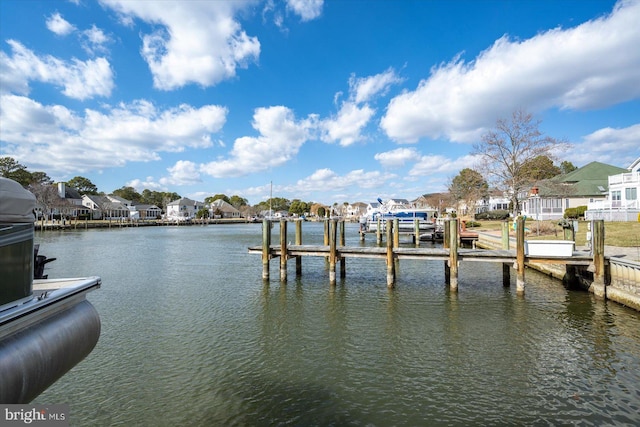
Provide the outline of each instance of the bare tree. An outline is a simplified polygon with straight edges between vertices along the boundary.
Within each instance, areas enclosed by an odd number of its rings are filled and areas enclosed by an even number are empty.
[[[29,186],[29,190],[35,195],[38,204],[42,210],[42,214],[41,221],[43,222],[48,219],[54,208],[59,207],[61,202],[57,189],[54,185],[38,183],[33,183]]]
[[[495,128],[483,134],[481,142],[474,144],[473,153],[481,158],[480,167],[484,175],[499,188],[507,192],[510,196],[512,203],[514,217],[518,211],[521,193],[529,188],[535,180],[525,164],[540,156],[546,156],[553,159],[553,152],[567,143],[542,134],[539,128],[540,121],[534,119],[530,113],[522,110],[515,110],[509,119],[502,118],[497,120]]]

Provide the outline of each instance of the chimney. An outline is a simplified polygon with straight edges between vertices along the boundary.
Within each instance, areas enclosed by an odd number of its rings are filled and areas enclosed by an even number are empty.
[[[65,187],[66,183],[64,182],[59,182],[58,185],[58,193],[59,197],[64,199],[66,194],[66,189]]]

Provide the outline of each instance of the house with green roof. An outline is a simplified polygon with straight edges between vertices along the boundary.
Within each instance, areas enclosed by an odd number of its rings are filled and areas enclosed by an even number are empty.
[[[522,214],[529,218],[543,220],[554,220],[563,218],[566,208],[575,208],[579,206],[587,206],[591,203],[607,200],[610,176],[628,172],[626,169],[594,161],[569,173],[557,176],[551,179],[540,181],[522,199]]]
[[[585,219],[602,219],[608,221],[636,221],[640,220],[640,200],[637,198],[640,193],[640,156],[628,168],[625,172],[609,176],[608,179],[608,192],[606,200],[598,200],[588,204],[588,209],[585,213]]]

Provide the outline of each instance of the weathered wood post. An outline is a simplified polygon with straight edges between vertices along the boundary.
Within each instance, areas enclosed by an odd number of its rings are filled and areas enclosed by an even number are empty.
[[[605,238],[604,227],[604,220],[593,220],[592,225],[593,253],[593,263],[595,267],[593,285],[593,292],[596,297],[601,298],[606,298],[606,288],[604,275],[605,271],[604,264],[604,242]]]
[[[329,268],[330,284],[335,286],[336,280],[336,234],[337,226],[336,228],[337,221],[334,219],[330,220],[329,233]]]
[[[516,268],[517,272],[516,289],[517,294],[524,294],[525,290],[525,221],[523,217],[519,216],[516,222]]]
[[[453,219],[448,222],[449,234],[449,258],[448,262],[449,266],[450,274],[449,280],[450,290],[455,292],[458,288],[458,230],[459,224],[458,219]]]
[[[420,223],[418,218],[415,218],[414,221],[414,244],[415,244],[417,248],[419,245],[420,227]]]
[[[387,286],[390,288],[394,287],[395,283],[395,264],[393,252],[393,220],[387,220],[386,223],[387,255],[386,259],[387,263]]]
[[[329,219],[324,219],[324,235],[323,244],[326,246],[330,245],[329,244]],[[325,261],[328,265],[329,261],[329,257],[325,257]]]
[[[446,220],[444,225],[443,248],[448,250],[450,247],[450,234],[449,221],[451,220]],[[448,260],[445,260],[444,263],[445,283],[450,285],[450,269]]]
[[[380,245],[382,241],[382,229],[381,225],[382,225],[381,219],[378,215],[377,219],[377,223],[376,240],[377,245]]]
[[[295,231],[295,244],[298,245],[302,245],[302,222],[301,220],[297,220],[295,224],[296,224]],[[302,257],[297,255],[296,260],[296,276],[300,278],[302,271]]]
[[[268,281],[269,277],[269,267],[270,255],[271,233],[271,222],[265,218],[262,225],[263,226],[262,253],[262,265],[263,267],[262,278]]]
[[[502,222],[501,234],[502,240],[502,250],[510,250],[509,227],[509,222],[510,221],[506,220]],[[507,263],[503,263],[502,267],[503,277],[503,287],[510,287],[510,272],[511,266]]]
[[[399,219],[394,217],[393,222],[393,235],[394,247],[399,247]]]
[[[345,221],[343,220],[338,224],[340,224],[339,231],[339,245],[342,247],[346,246],[345,245]],[[341,279],[346,277],[346,261],[344,257],[340,257],[340,275]]]
[[[280,247],[281,251],[280,260],[280,281],[286,281],[287,279],[287,221],[281,218],[280,223]]]

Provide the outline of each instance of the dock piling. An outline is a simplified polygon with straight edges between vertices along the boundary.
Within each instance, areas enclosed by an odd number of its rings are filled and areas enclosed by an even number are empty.
[[[510,250],[509,227],[509,222],[510,221],[506,220],[502,222],[501,234],[502,240],[502,250]],[[507,263],[503,263],[502,267],[503,277],[503,287],[510,287],[510,272],[511,266]]]
[[[264,218],[263,223],[262,256],[262,267],[263,265],[262,277],[265,281],[269,279],[269,267],[270,255],[271,233],[271,224],[269,220],[265,219]]]
[[[287,277],[287,221],[281,218],[280,223],[280,245],[281,249],[280,262],[280,280],[286,283]]]
[[[329,227],[329,268],[330,284],[335,286],[336,282],[336,259],[337,255],[336,246],[336,238],[337,220],[330,220]]]
[[[448,262],[449,272],[449,283],[451,291],[457,292],[458,288],[458,231],[459,223],[458,219],[453,219],[448,221],[449,235],[449,258]]]
[[[606,298],[606,286],[604,278],[604,241],[605,237],[604,232],[604,220],[593,220],[591,224],[592,233],[593,263],[594,267],[595,267],[593,283],[593,292],[596,297],[601,298]]]
[[[393,288],[395,285],[395,263],[393,251],[393,220],[386,220],[386,245],[387,250],[386,254],[387,270],[387,284],[388,288]]]
[[[342,247],[346,246],[345,245],[345,221],[340,221],[339,224],[339,245]],[[345,279],[346,275],[346,261],[344,257],[340,257],[340,277]]]
[[[295,224],[296,224],[295,229],[295,244],[298,245],[302,245],[302,221],[298,220]],[[296,260],[296,276],[300,278],[302,271],[302,257],[297,255]]]
[[[517,294],[524,294],[525,290],[525,223],[524,218],[518,216],[516,223],[516,265],[517,269],[516,290]]]

